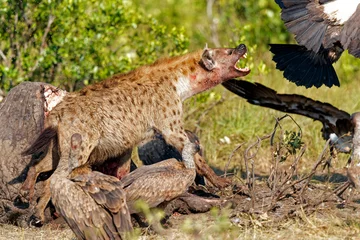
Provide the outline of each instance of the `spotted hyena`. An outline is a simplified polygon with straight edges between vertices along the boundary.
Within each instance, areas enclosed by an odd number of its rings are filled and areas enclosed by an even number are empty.
[[[186,167],[194,168],[193,154],[189,154],[193,146],[183,128],[182,113],[182,102],[187,98],[211,88],[229,79],[245,76],[251,71],[247,68],[240,68],[236,66],[240,58],[246,57],[246,46],[242,44],[234,48],[207,48],[181,56],[163,59],[157,61],[150,65],[140,67],[130,72],[113,76],[101,82],[86,87],[78,92],[68,93],[58,105],[46,116],[45,129],[36,141],[24,154],[33,154],[45,151],[45,156],[30,168],[27,178],[20,191],[21,195],[26,199],[31,198],[38,173],[55,169],[59,161],[68,161],[69,157],[71,136],[75,133],[81,133],[82,139],[82,146],[77,161],[69,161],[69,171],[87,171],[90,166],[100,165],[107,159],[117,157],[123,162],[127,162],[133,147],[150,138],[154,133],[153,129],[159,130],[167,143],[173,146],[181,153]],[[45,195],[43,199],[39,201],[40,208],[45,207],[51,195]]]

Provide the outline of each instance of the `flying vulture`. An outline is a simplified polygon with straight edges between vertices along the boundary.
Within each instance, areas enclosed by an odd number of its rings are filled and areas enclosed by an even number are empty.
[[[322,130],[322,137],[326,140],[331,139],[331,145],[335,147],[339,152],[350,153],[352,137],[351,135],[353,127],[352,127],[350,114],[335,107],[328,103],[325,103],[311,99],[301,95],[293,94],[279,94],[274,90],[267,87],[259,83],[252,83],[247,81],[234,79],[223,83],[223,86],[232,92],[243,98],[247,99],[249,103],[278,110],[283,112],[296,114],[308,117],[314,120],[320,121],[323,125]]]
[[[282,71],[285,78],[299,86],[304,86],[308,88],[313,86],[318,87],[325,85],[329,87],[340,85],[337,75],[332,65],[335,62],[339,59],[343,51],[347,49],[349,53],[357,58],[360,58],[360,0],[351,0],[347,1],[335,0],[276,0],[276,3],[282,8],[281,17],[288,31],[295,35],[295,39],[299,45],[287,44],[270,44],[270,51],[274,54],[273,59],[276,63],[276,68]]]

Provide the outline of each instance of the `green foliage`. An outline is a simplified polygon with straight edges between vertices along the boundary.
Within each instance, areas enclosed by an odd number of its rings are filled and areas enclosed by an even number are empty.
[[[138,66],[152,62],[161,56],[184,54],[188,46],[188,40],[184,34],[184,30],[174,27],[170,27],[160,24],[155,18],[148,16],[142,11],[138,9],[129,1],[113,0],[98,1],[92,0],[26,0],[22,1],[14,0],[0,2],[0,17],[2,24],[0,28],[0,76],[0,88],[8,89],[23,81],[43,81],[62,86],[70,90],[116,73],[128,71]]]
[[[281,156],[281,161],[285,161],[289,155],[295,155],[297,150],[299,150],[302,146],[304,144],[301,139],[302,139],[301,132],[298,132],[285,130],[284,134],[283,135],[283,140],[281,143],[282,147],[283,147],[287,150],[285,154]]]

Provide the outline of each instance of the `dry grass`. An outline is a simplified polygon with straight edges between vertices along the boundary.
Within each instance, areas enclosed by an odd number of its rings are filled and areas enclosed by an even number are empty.
[[[135,239],[226,239],[265,239],[292,239],[296,240],[305,239],[358,239],[360,232],[360,224],[359,215],[355,213],[353,214],[339,215],[339,211],[328,210],[308,216],[303,216],[302,218],[290,219],[279,224],[270,225],[266,223],[267,226],[262,226],[262,221],[253,221],[253,224],[245,225],[235,224],[230,221],[224,221],[220,224],[218,219],[212,215],[208,214],[197,214],[186,216],[180,216],[173,222],[179,224],[172,229],[168,236],[161,236],[148,234]],[[70,229],[56,230],[46,227],[39,229],[23,229],[9,225],[2,225],[0,228],[0,240],[39,240],[44,239],[68,240],[75,239],[73,234]],[[247,216],[243,215],[243,218],[251,219],[251,215]]]
[[[30,228],[21,228],[11,225],[0,225],[0,240],[56,240],[61,240],[74,239],[74,236],[72,232],[69,228],[55,229],[49,226],[46,226],[40,229]]]

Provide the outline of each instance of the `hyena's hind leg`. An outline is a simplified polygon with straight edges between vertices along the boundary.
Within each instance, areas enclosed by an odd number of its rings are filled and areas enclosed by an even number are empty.
[[[31,201],[34,195],[35,186],[38,175],[43,172],[47,172],[55,169],[59,162],[59,155],[57,146],[57,142],[56,138],[52,138],[50,143],[45,156],[43,158],[37,159],[34,162],[29,168],[26,178],[22,186],[19,191],[22,202],[26,202]],[[44,187],[48,186],[44,183]]]
[[[31,216],[30,221],[30,225],[33,226],[37,227],[41,227],[45,221],[45,210],[50,201],[51,197],[50,186],[51,176],[46,180],[44,181],[43,190],[43,191],[35,208],[35,211],[33,215]]]

